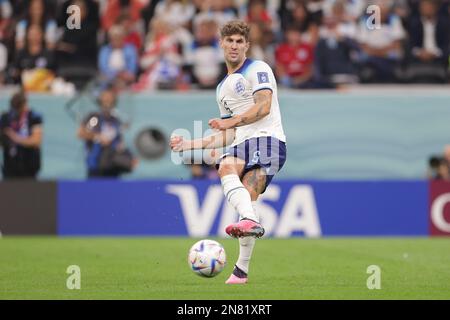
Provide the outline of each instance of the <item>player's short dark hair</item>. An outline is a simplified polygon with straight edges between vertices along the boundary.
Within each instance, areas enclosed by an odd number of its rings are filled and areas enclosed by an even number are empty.
[[[16,109],[16,110],[22,108],[25,104],[27,100],[24,90],[23,92],[22,90],[17,92],[11,97],[10,104],[11,108]]]
[[[249,39],[250,27],[244,21],[238,20],[232,20],[224,25],[220,30],[220,34],[222,39],[228,36],[237,35],[242,35],[248,43]]]

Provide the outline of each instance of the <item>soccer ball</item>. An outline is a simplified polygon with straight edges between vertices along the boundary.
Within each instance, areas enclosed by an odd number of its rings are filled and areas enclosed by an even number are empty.
[[[217,275],[222,271],[226,264],[226,254],[224,249],[222,245],[216,241],[205,239],[206,240],[201,240],[196,243],[190,248],[188,258],[188,263],[193,272],[200,276],[205,277],[213,277]]]

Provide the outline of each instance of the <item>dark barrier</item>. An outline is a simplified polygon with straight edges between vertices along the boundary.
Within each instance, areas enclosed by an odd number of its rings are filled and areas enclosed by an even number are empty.
[[[4,182],[0,183],[0,232],[5,235],[34,234],[56,234],[57,206],[57,182],[41,182],[37,183],[32,181],[12,181],[10,182]]]
[[[160,181],[134,181],[117,183],[112,181],[68,182],[59,182],[59,215],[58,234],[63,235],[135,235],[188,236],[203,237],[211,235],[225,236],[224,230],[226,225],[235,221],[237,216],[233,209],[225,202],[220,184],[202,181],[179,182],[164,180]],[[258,203],[258,212],[266,231],[266,236],[282,237],[301,236],[311,237],[330,236],[423,236],[428,235],[428,181],[384,182],[309,182],[294,180],[296,181],[279,181],[271,185]]]

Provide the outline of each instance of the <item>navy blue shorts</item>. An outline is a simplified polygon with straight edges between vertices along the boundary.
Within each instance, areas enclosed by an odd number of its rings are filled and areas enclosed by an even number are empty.
[[[256,168],[264,168],[267,174],[264,192],[276,173],[282,168],[286,160],[286,147],[285,143],[273,137],[266,136],[264,137],[251,138],[239,144],[228,149],[218,161],[216,167],[218,168],[221,160],[228,156],[236,157],[245,161],[245,165],[243,175],[244,175],[249,171]]]

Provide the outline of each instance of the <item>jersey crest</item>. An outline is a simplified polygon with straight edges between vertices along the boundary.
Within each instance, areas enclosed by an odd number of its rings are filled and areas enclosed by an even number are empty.
[[[236,94],[241,95],[245,92],[245,86],[242,79],[240,79],[236,82],[235,86],[235,90]]]

